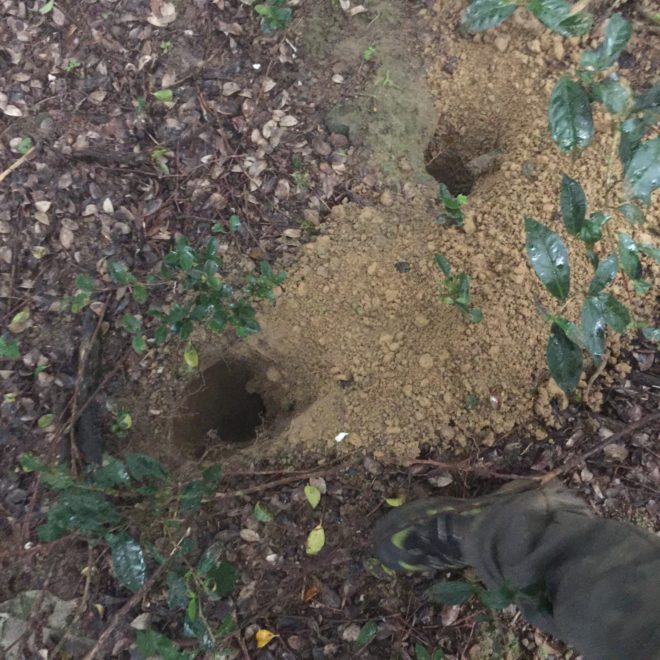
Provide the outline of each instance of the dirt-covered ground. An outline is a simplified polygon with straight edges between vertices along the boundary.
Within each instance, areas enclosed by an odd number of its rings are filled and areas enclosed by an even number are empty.
[[[607,340],[607,366],[590,385],[590,368],[570,402],[549,378],[543,353],[548,330],[535,305],[553,306],[525,260],[522,218],[528,214],[562,232],[556,211],[562,171],[582,181],[592,211],[615,206],[615,193],[603,194],[614,141],[604,114],[595,112],[596,140],[578,161],[559,155],[547,132],[545,108],[552,84],[574,64],[589,40],[558,38],[522,11],[500,28],[474,38],[456,29],[464,1],[366,0],[362,2],[292,1],[293,19],[285,31],[266,36],[250,3],[242,0],[59,2],[42,14],[38,4],[2,0],[0,13],[0,308],[3,336],[18,340],[21,358],[0,361],[0,461],[1,603],[28,589],[46,588],[62,599],[87,598],[80,634],[95,639],[128,597],[112,578],[108,552],[74,537],[42,545],[34,533],[48,506],[35,476],[18,470],[17,458],[27,450],[54,460],[77,388],[82,315],[61,311],[79,273],[96,279],[95,302],[106,304],[98,332],[102,355],[96,399],[106,452],[150,452],[182,476],[213,460],[224,464],[221,494],[194,523],[202,547],[221,540],[240,577],[231,602],[239,625],[237,658],[413,658],[416,643],[456,658],[573,658],[561,644],[525,624],[512,609],[485,623],[474,605],[450,607],[429,603],[423,594],[433,578],[392,578],[371,562],[370,530],[391,497],[412,499],[433,493],[469,496],[493,490],[510,475],[539,474],[559,467],[633,423],[640,429],[561,475],[601,514],[635,522],[657,531],[660,525],[660,424],[643,425],[658,408],[660,377],[654,346],[632,335]],[[272,305],[259,307],[260,333],[244,341],[196,330],[191,338],[201,357],[200,375],[184,368],[179,344],[134,355],[120,321],[129,297],[108,278],[107,259],[120,259],[140,278],[152,272],[180,233],[199,246],[218,223],[224,276],[253,272],[264,258],[289,272]],[[645,1],[616,3],[634,25],[635,34],[618,66],[638,89],[652,83],[659,59]],[[438,251],[471,276],[473,297],[485,320],[474,325],[438,300],[440,276],[433,260]],[[187,646],[160,594],[143,599],[113,634],[115,654],[128,654],[135,633],[127,624],[141,612],[150,612],[152,625]],[[612,290],[641,319],[657,316],[658,267],[644,256],[644,277],[655,286],[642,298],[620,276]],[[469,195],[464,228],[439,227],[436,177]],[[573,238],[563,235],[571,251],[574,291],[585,289],[592,272]],[[656,199],[644,225],[626,228],[637,241],[657,244],[660,208]],[[305,555],[305,538],[321,519],[327,545],[318,556]],[[134,426],[121,440],[109,431],[117,408],[129,410]],[[312,512],[302,491],[311,477],[324,494],[319,509]],[[355,649],[360,627],[373,620],[378,632],[366,648]],[[264,650],[254,646],[259,627],[279,634]],[[257,522],[253,508],[260,501],[276,515],[271,523]],[[593,1],[597,33],[613,7]],[[599,250],[608,253],[621,218],[613,220]],[[570,299],[565,314],[575,319],[580,301]],[[91,582],[80,572],[87,563],[96,567]],[[26,309],[29,313],[9,332],[10,321]],[[167,305],[177,292],[155,293]],[[240,217],[239,230],[228,230],[232,215]]]

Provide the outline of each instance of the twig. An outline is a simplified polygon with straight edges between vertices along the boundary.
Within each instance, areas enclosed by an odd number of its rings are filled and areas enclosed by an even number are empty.
[[[105,644],[110,636],[126,614],[145,596],[168,567],[184,540],[190,536],[191,532],[191,528],[187,528],[185,533],[176,544],[166,559],[143,585],[114,615],[108,625],[102,632],[93,648],[84,656],[83,660],[93,660]]]
[[[416,464],[429,465],[434,467],[451,471],[465,472],[479,474],[500,479],[511,480],[535,480],[540,477],[533,475],[524,475],[505,473],[494,471],[487,466],[471,466],[465,461],[454,463],[449,463],[427,459],[412,460],[412,464]]]
[[[32,146],[26,153],[8,167],[7,169],[0,173],[0,183],[12,172],[17,169],[36,151],[36,147]]]
[[[608,437],[589,450],[568,460],[564,465],[546,474],[536,478],[543,485],[580,465],[584,461],[591,456],[599,452],[606,447],[619,441],[634,432],[640,429],[648,426],[660,419],[660,410],[636,422],[630,424],[620,431]]]
[[[607,364],[607,360],[606,356],[602,356],[600,364],[596,370],[589,379],[586,389],[585,388],[584,401],[589,405],[589,399],[592,387],[595,382],[602,374]]]

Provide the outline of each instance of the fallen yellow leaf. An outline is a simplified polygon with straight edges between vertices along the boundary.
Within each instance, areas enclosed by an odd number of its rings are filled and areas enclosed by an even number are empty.
[[[279,636],[266,629],[259,629],[255,634],[257,644],[257,648],[261,649],[268,645],[272,639]]]

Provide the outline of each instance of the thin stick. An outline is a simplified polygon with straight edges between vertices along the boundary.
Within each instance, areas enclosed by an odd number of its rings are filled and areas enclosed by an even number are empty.
[[[0,173],[0,183],[12,172],[17,169],[36,151],[36,147],[32,146],[26,153],[8,167],[7,169]]]
[[[93,660],[103,647],[114,630],[121,622],[124,616],[145,596],[168,567],[183,542],[191,533],[191,528],[188,528],[185,533],[179,540],[174,547],[167,558],[143,585],[115,614],[108,625],[102,632],[93,648],[84,656],[83,660]]]

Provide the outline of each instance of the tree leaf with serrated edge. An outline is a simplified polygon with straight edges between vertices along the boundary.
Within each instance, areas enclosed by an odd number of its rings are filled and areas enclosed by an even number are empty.
[[[440,254],[436,254],[434,259],[436,264],[447,278],[451,275],[451,266],[448,261],[444,256]]]
[[[113,283],[120,285],[126,285],[132,282],[134,278],[128,270],[127,266],[121,262],[113,260],[107,260],[107,269]]]
[[[429,599],[434,602],[449,605],[460,605],[466,602],[475,592],[475,586],[465,581],[459,580],[449,581],[437,582],[430,587],[427,593]]]
[[[628,202],[619,206],[617,210],[626,218],[631,225],[641,225],[645,223],[645,216],[642,210],[635,204]]]
[[[639,94],[635,101],[632,111],[637,112],[645,110],[660,110],[660,83],[654,85],[650,88]]]
[[[646,113],[640,117],[630,117],[621,123],[618,153],[624,172],[630,163],[644,136],[646,131],[654,122],[653,113]]]
[[[570,273],[568,252],[561,238],[554,232],[531,218],[525,217],[526,247],[529,260],[538,277],[551,294],[559,300],[564,301],[568,297],[570,282]]]
[[[550,320],[561,328],[570,341],[580,346],[584,346],[584,342],[579,329],[574,322],[568,320],[560,316],[551,315],[549,319]]]
[[[574,235],[578,235],[584,224],[586,216],[587,206],[587,201],[582,187],[579,182],[563,173],[560,190],[560,207],[564,224],[568,232]]]
[[[621,265],[625,273],[634,280],[638,280],[641,276],[642,272],[642,268],[637,246],[631,237],[624,233],[618,233],[619,257]]]
[[[312,509],[316,509],[319,503],[321,498],[321,494],[320,490],[316,487],[309,484],[304,487],[304,494]]]
[[[173,571],[167,573],[168,597],[167,601],[169,609],[185,609],[188,603],[187,594],[188,589],[185,580],[179,575]]]
[[[137,481],[145,481],[149,479],[164,480],[168,479],[168,474],[164,467],[155,459],[145,454],[131,453],[125,457],[127,467],[131,477]]]
[[[141,327],[141,320],[129,313],[125,313],[122,318],[122,325],[127,332],[134,334],[140,331]]]
[[[594,84],[591,89],[592,97],[597,101],[602,103],[611,114],[620,114],[624,112],[628,106],[632,96],[631,91],[626,85],[614,80],[606,80],[601,83]]]
[[[515,11],[517,7],[515,3],[508,0],[474,0],[465,10],[462,15],[461,22],[461,28],[466,31],[471,32],[479,32],[489,29],[498,25],[511,16]]]
[[[617,254],[611,254],[599,263],[597,267],[588,289],[587,295],[596,295],[612,282],[616,276],[619,266]]]
[[[192,369],[196,369],[199,364],[199,358],[197,352],[192,343],[188,343],[184,351],[184,360],[187,366]]]
[[[639,251],[654,259],[656,262],[660,263],[660,248],[653,246],[649,244],[642,244],[637,246]]]
[[[515,599],[516,593],[508,584],[503,584],[496,589],[490,590],[484,590],[482,589],[477,591],[477,598],[487,607],[496,610],[501,610],[509,606]]]
[[[593,21],[591,15],[581,12],[571,16],[572,5],[565,0],[528,0],[526,7],[545,25],[552,30],[564,36],[580,36],[589,32]]]
[[[146,581],[146,563],[143,551],[139,544],[131,538],[125,535],[117,537],[112,536],[107,539],[111,549],[113,570],[115,576],[122,585],[135,593]]]
[[[238,575],[234,566],[230,563],[226,561],[222,561],[205,574],[210,582],[210,589],[212,594],[220,598],[223,598],[231,594],[234,589]]]
[[[578,13],[570,15],[565,18],[557,24],[552,27],[553,30],[563,36],[568,37],[582,36],[588,34],[591,30],[593,23],[593,16],[586,12],[578,12]]]
[[[624,182],[626,193],[630,196],[641,200],[648,205],[651,203],[651,195],[660,185],[660,137],[656,137],[641,144],[634,153],[625,171]]]
[[[593,122],[590,102],[586,93],[581,85],[567,77],[562,77],[556,84],[551,94],[548,109],[549,128],[553,139],[562,152],[570,152],[576,149],[583,149],[591,142],[593,135]]]
[[[582,370],[582,353],[580,347],[568,338],[566,334],[557,323],[552,324],[546,351],[546,356],[548,367],[553,378],[559,387],[567,394],[572,393],[577,386]]]
[[[306,543],[306,554],[312,556],[317,554],[321,551],[325,544],[325,533],[322,526],[318,525],[308,535]]]
[[[586,347],[597,365],[600,365],[604,350],[605,322],[602,313],[601,305],[596,297],[590,296],[584,300],[581,310],[581,332],[585,342]]]
[[[362,626],[359,633],[355,643],[357,648],[362,648],[366,646],[375,638],[378,631],[378,627],[377,623],[373,621],[369,621]]]
[[[4,337],[0,336],[0,358],[2,358],[14,360],[20,358],[20,351],[17,342],[12,340],[7,339]]]
[[[584,52],[581,59],[581,66],[586,69],[591,70],[603,70],[613,65],[627,44],[632,34],[632,27],[631,23],[624,19],[621,14],[617,14],[612,15],[607,24],[603,41],[596,49]]]
[[[77,288],[83,291],[90,292],[94,290],[94,278],[84,274],[80,274],[76,276],[75,284]]]
[[[261,522],[271,522],[274,518],[272,513],[270,511],[265,505],[260,502],[257,502],[254,507],[254,514],[256,519]]]

